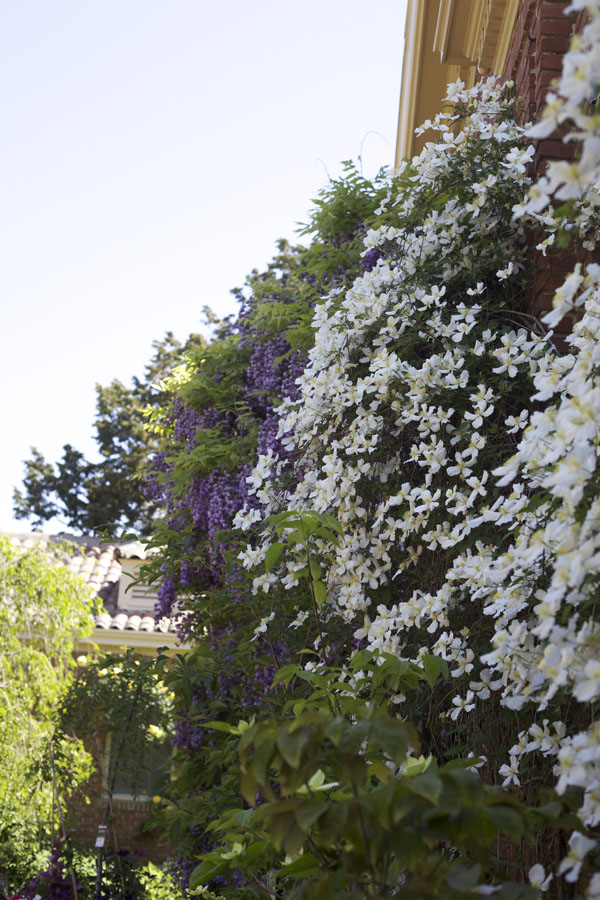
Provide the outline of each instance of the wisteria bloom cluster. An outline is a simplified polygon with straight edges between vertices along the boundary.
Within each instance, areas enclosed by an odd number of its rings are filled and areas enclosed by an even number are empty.
[[[553,310],[540,322],[526,312],[531,289],[527,260],[533,234],[545,255],[560,229],[574,231],[587,250],[597,244],[600,170],[600,118],[589,105],[600,82],[600,0],[571,6],[588,9],[588,22],[565,58],[562,76],[541,122],[529,130],[515,122],[508,90],[487,79],[469,91],[459,83],[449,89],[451,109],[427,124],[441,136],[390,178],[385,224],[365,235],[365,253],[380,252],[376,262],[345,293],[331,293],[315,311],[316,343],[299,382],[300,400],[289,399],[280,408],[279,440],[298,463],[294,488],[282,487],[282,476],[289,477],[289,460],[271,451],[261,456],[248,482],[260,507],[240,510],[234,523],[245,530],[279,509],[315,510],[335,515],[345,532],[340,547],[320,546],[329,573],[323,615],[356,623],[355,637],[369,647],[418,661],[427,652],[447,660],[458,691],[443,714],[452,723],[494,701],[519,713],[513,745],[499,772],[506,785],[519,783],[520,768],[530,753],[547,760],[560,795],[573,786],[582,789],[581,823],[588,830],[600,825],[600,732],[593,705],[600,691],[600,633],[596,612],[600,570],[600,502],[598,460],[600,434],[600,265],[579,263],[556,293]],[[239,559],[254,576],[253,592],[268,595],[276,583],[295,589],[304,560],[292,541],[278,567],[262,567],[273,538],[267,530]],[[534,185],[528,175],[535,150],[530,139],[544,136],[564,121],[575,124],[567,139],[580,141],[581,153],[574,162],[555,162]],[[558,873],[576,882],[584,858],[597,843],[591,835],[575,831]],[[554,349],[551,332],[566,315],[578,318],[564,355]],[[552,206],[569,198],[579,201],[574,215]],[[587,897],[600,897],[600,876],[592,877]]]

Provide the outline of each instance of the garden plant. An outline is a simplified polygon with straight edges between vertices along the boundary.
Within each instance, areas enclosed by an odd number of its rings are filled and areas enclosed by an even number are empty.
[[[598,577],[597,406],[599,266],[580,262],[557,292],[553,311],[538,318],[530,312],[535,256],[594,251],[598,235],[599,125],[587,101],[598,84],[599,9],[592,3],[588,23],[565,58],[562,78],[540,124],[522,125],[510,85],[484,79],[473,89],[451,86],[445,108],[428,127],[440,137],[377,186],[377,204],[354,228],[363,248],[330,283],[316,275],[319,298],[299,348],[273,322],[286,311],[296,317],[299,274],[254,282],[236,327],[178,372],[171,405],[154,419],[164,441],[155,477],[169,510],[155,541],[165,548],[163,603],[179,596],[199,645],[166,677],[178,696],[181,719],[178,775],[160,810],[172,837],[194,858],[204,849],[190,885],[210,884],[225,896],[478,896],[597,895],[596,845],[600,792],[594,701],[599,688],[595,615]],[[540,180],[533,177],[534,141],[564,122],[581,148],[572,163],[555,163]],[[575,321],[565,352],[554,344],[552,331],[569,314]],[[267,381],[255,380],[256,362],[271,353]],[[330,195],[332,221],[340,210]]]
[[[171,660],[161,655],[156,670],[176,709],[171,778],[155,801],[155,823],[179,851],[174,866],[189,895],[228,898],[531,898],[600,898],[600,734],[595,707],[600,690],[598,591],[600,580],[600,265],[593,260],[600,237],[600,0],[575,0],[569,9],[588,12],[539,123],[525,124],[512,83],[484,77],[472,88],[450,84],[443,110],[422,128],[430,138],[419,155],[369,182],[352,164],[317,198],[300,248],[282,241],[267,271],[252,273],[241,291],[239,315],[217,324],[212,341],[189,348],[147,416],[155,453],[144,474],[149,502],[164,510],[150,541],[156,552],[142,576],[159,582],[160,613],[182,612],[181,630],[195,648]],[[547,313],[534,311],[536,266],[542,258],[573,264]],[[576,150],[574,159],[556,161],[536,176],[536,142],[559,127]],[[563,343],[556,338],[567,319],[572,329]]]

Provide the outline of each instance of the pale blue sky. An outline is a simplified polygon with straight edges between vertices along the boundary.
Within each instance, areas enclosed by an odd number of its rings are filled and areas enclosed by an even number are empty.
[[[338,175],[340,160],[362,156],[366,176],[393,161],[403,44],[405,0],[305,0],[301,4],[272,0],[209,2],[202,0],[18,0],[0,0],[0,107],[2,114],[0,149],[0,299],[3,316],[0,342],[3,430],[0,482],[0,527],[27,530],[27,523],[12,523],[12,488],[21,481],[22,463],[32,444],[54,461],[67,441],[91,455],[96,384],[140,374],[151,353],[151,342],[171,329],[181,339],[200,328],[201,307],[207,303],[222,315],[235,309],[228,290],[242,283],[247,272],[271,259],[277,237],[294,238],[295,223],[305,218],[310,199],[326,181],[326,172]]]

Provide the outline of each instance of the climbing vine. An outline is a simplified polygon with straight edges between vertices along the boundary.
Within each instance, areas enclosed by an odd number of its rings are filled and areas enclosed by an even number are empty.
[[[165,438],[154,481],[166,495],[170,513],[155,542],[165,547],[163,603],[180,596],[199,647],[166,676],[181,709],[181,770],[159,813],[175,840],[187,834],[190,857],[204,851],[190,883],[209,883],[226,896],[308,896],[536,897],[546,890],[579,890],[598,898],[597,843],[600,807],[599,739],[594,706],[600,687],[596,606],[600,553],[598,474],[600,265],[579,262],[556,293],[552,311],[537,318],[531,310],[536,257],[596,248],[599,232],[600,132],[592,98],[600,82],[600,5],[575,2],[571,9],[588,8],[587,23],[565,58],[562,76],[540,124],[520,125],[511,86],[484,78],[476,87],[450,86],[445,109],[428,125],[439,137],[371,190],[358,185],[375,204],[348,233],[334,228],[333,246],[361,254],[338,270],[301,268],[323,258],[323,247],[256,278],[236,325],[226,324],[210,352],[189,360],[174,385],[174,402],[157,423]],[[533,180],[534,141],[558,124],[570,123],[582,153]],[[553,331],[569,313],[576,321],[563,352]],[[319,222],[328,222],[326,204],[319,206]]]

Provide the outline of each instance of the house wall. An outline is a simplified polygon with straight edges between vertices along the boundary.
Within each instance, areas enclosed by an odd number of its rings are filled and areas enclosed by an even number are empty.
[[[563,55],[568,51],[572,35],[582,29],[585,19],[585,12],[564,14],[570,0],[521,0],[508,52],[504,77],[515,82],[516,94],[522,105],[522,121],[536,121],[542,116],[548,91],[552,89],[552,81],[560,76]],[[551,252],[546,256],[532,250],[531,260],[535,267],[533,286],[528,311],[538,317],[552,308],[553,295],[577,261],[590,261],[591,256],[580,249],[570,254]],[[534,167],[537,175],[543,175],[548,162],[555,159],[567,159],[574,156],[577,149],[577,142],[563,143],[562,133],[558,132],[537,143]],[[572,317],[566,317],[555,329],[555,342],[559,349],[565,349],[564,338],[572,331],[573,323]]]
[[[108,825],[104,849],[139,852],[152,861],[158,863],[173,855],[174,849],[171,845],[162,841],[158,831],[144,832],[143,827],[151,818],[153,801],[149,799],[112,799],[108,817],[105,818],[107,800],[102,784],[102,778],[99,765],[86,787],[85,792],[76,794],[69,803],[67,813],[69,835],[74,842],[94,847],[98,833],[98,829],[101,824]],[[99,741],[104,746],[105,740]]]
[[[581,29],[583,22],[582,13],[564,14],[570,0],[521,0],[508,53],[504,77],[514,80],[517,94],[523,106],[523,121],[536,120],[540,117],[544,107],[547,93],[551,89],[552,81],[560,75],[562,58],[569,48],[571,35]],[[540,162],[555,158],[564,158],[570,147],[562,143],[560,134],[538,142],[537,157]]]
[[[469,85],[474,84],[479,77],[494,73],[515,83],[516,94],[520,101],[522,122],[537,120],[541,115],[553,80],[560,75],[563,57],[569,48],[571,36],[581,30],[585,22],[586,11],[564,14],[571,0],[425,0],[408,0],[408,7],[396,154],[396,166],[406,156],[419,152],[426,137],[416,138],[413,129],[438,113],[448,82],[459,76]],[[533,242],[528,255],[528,269],[532,274],[531,291],[525,312],[538,317],[552,307],[553,295],[577,261],[588,262],[593,257],[579,248],[571,255],[554,251],[542,256]],[[537,142],[532,174],[543,175],[547,162],[558,158],[565,159],[577,152],[577,142],[563,143],[561,132]],[[564,339],[572,329],[572,318],[565,318],[554,331],[554,340],[559,349],[565,349]]]
[[[581,29],[586,15],[584,11],[565,15],[570,0],[408,0],[396,154],[396,166],[405,157],[410,157],[421,150],[424,138],[415,138],[414,129],[439,112],[447,83],[460,76],[470,87],[479,77],[493,74],[515,81],[518,96],[523,101],[523,120],[536,119],[540,114],[553,79],[560,73],[563,55],[568,49],[571,35]],[[540,143],[540,158],[564,157],[564,148],[558,135]]]
[[[112,800],[112,815],[105,821],[108,826],[106,836],[105,849],[110,849],[143,853],[145,858],[158,863],[173,855],[173,848],[160,842],[155,832],[145,833],[141,830],[150,818],[151,801],[137,800]],[[104,800],[95,795],[88,806],[81,801],[75,808],[70,810],[72,825],[70,832],[72,839],[76,842],[94,847],[98,832],[98,826],[103,823],[106,805]]]

